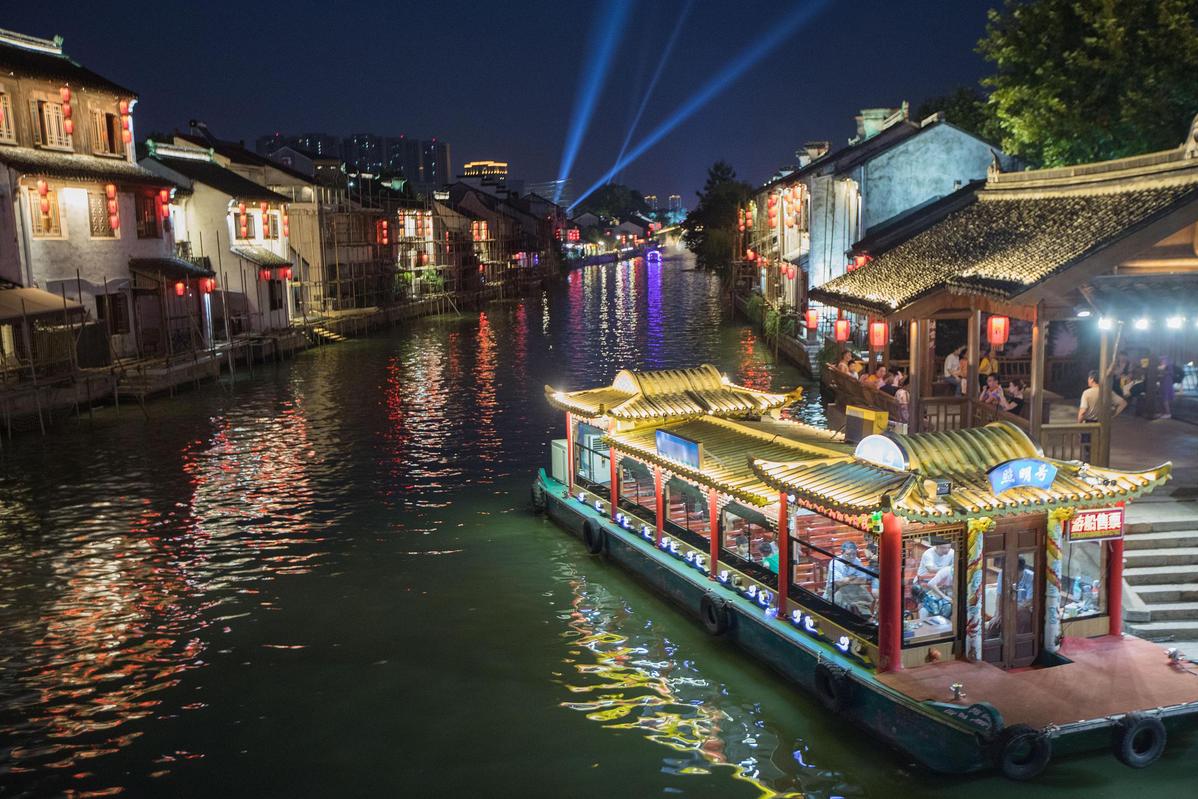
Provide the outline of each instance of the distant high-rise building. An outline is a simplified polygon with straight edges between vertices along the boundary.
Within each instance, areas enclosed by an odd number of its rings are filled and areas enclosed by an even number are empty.
[[[658,199],[657,195],[653,194],[644,195],[644,199],[650,211],[659,211]]]
[[[675,213],[680,212],[682,208],[681,201],[681,196],[676,194],[671,194],[668,198],[668,210]]]
[[[340,139],[329,134],[319,133],[304,133],[291,139],[292,146],[323,159],[342,157]]]
[[[382,172],[384,160],[384,145],[382,137],[369,133],[360,133],[346,137],[343,141],[343,157],[346,164],[360,171],[369,172],[377,174]]]
[[[423,174],[421,166],[422,156],[421,144],[419,140],[411,139],[401,135],[400,137],[393,137],[385,139],[385,171],[394,175],[402,176],[412,183],[421,183]]]
[[[435,138],[422,143],[422,183],[427,186],[438,188],[449,183],[451,177],[450,158],[450,148],[447,142],[439,141]]]

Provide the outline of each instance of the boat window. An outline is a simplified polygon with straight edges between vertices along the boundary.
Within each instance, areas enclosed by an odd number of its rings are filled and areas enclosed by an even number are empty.
[[[903,538],[903,640],[905,646],[914,646],[956,637],[958,623],[959,563],[962,548],[960,530],[939,530]]]
[[[1061,618],[1067,620],[1107,614],[1107,598],[1106,594],[1108,561],[1106,541],[1079,541],[1065,544],[1062,549],[1062,575],[1060,601]]]
[[[742,571],[776,589],[779,551],[774,528],[762,512],[731,501],[721,511],[720,527],[722,540],[722,550],[721,559],[726,560],[730,566]]]
[[[576,427],[574,440],[575,446],[576,482],[600,494],[605,494],[610,491],[611,474],[610,470],[609,449],[600,442],[606,431],[583,422],[579,422]]]
[[[876,537],[801,508],[791,519],[792,552],[791,579],[795,599],[825,613],[834,620],[856,629],[875,627],[879,592]]]
[[[656,506],[655,483],[653,475],[649,468],[640,462],[625,456],[618,461],[619,477],[619,506],[649,521],[656,522]]]
[[[705,492],[696,486],[674,476],[664,486],[665,527],[673,534],[693,545],[702,548],[709,546],[710,536],[710,527],[708,519],[708,504]]]

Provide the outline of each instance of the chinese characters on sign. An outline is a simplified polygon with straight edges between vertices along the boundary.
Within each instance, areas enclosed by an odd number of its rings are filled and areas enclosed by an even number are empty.
[[[1080,510],[1069,520],[1067,530],[1068,537],[1070,542],[1122,538],[1124,533],[1124,520],[1123,507],[1100,509]]]
[[[995,495],[1013,488],[1026,487],[1045,489],[1051,488],[1057,472],[1056,465],[1036,459],[1014,459],[998,465],[989,470],[988,477]]]

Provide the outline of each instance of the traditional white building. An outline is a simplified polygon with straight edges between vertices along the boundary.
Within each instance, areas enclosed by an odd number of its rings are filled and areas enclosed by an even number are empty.
[[[167,210],[173,183],[138,166],[134,159],[132,113],[137,99],[135,93],[81,66],[63,54],[62,39],[47,40],[0,30],[0,209],[0,281],[11,287],[20,287],[33,307],[40,289],[60,298],[60,306],[79,304],[81,314],[108,338],[107,347],[100,345],[93,357],[160,354],[172,336],[170,319],[179,320],[178,342],[197,343],[189,318],[199,321],[188,301],[208,272],[176,256]],[[2,337],[7,356],[19,344],[11,333]],[[182,281],[184,293],[176,296],[174,286]]]

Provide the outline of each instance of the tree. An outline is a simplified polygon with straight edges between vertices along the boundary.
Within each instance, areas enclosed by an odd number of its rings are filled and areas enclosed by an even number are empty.
[[[1175,147],[1182,141],[1198,103],[1198,3],[1188,0],[1007,0],[1003,10],[990,10],[986,33],[978,45],[978,52],[996,66],[996,74],[982,81],[991,92],[987,103],[999,128],[1003,149],[1031,163],[1050,166],[1096,161]]]
[[[997,143],[1001,138],[1002,133],[992,112],[987,103],[988,98],[978,87],[962,86],[945,95],[929,98],[916,108],[915,116],[916,120],[922,120],[938,112],[942,112],[948,122],[985,140]]]
[[[590,212],[605,218],[627,219],[635,215],[647,216],[650,210],[643,196],[640,192],[625,185],[617,183],[610,183],[592,192],[575,209],[576,214]]]
[[[732,275],[731,265],[735,255],[737,215],[737,208],[744,206],[751,194],[752,189],[748,184],[737,180],[735,172],[729,164],[721,160],[710,166],[703,190],[697,193],[698,203],[682,223],[684,244],[695,254],[698,267],[718,270],[725,282],[729,282]]]

